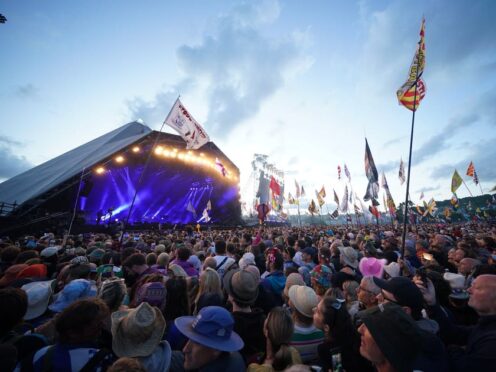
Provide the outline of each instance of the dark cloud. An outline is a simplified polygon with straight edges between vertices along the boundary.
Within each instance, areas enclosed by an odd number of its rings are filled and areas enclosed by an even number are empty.
[[[300,65],[307,57],[303,56],[301,43],[298,38],[289,37],[285,40],[275,40],[267,37],[259,30],[264,23],[274,22],[279,15],[279,4],[274,1],[248,2],[238,5],[228,13],[219,17],[211,34],[205,36],[198,45],[183,45],[177,49],[178,66],[187,78],[176,87],[167,92],[160,92],[154,100],[150,102],[137,98],[127,103],[134,120],[140,116],[147,124],[159,119],[163,120],[164,112],[168,112],[173,100],[170,96],[177,96],[177,91],[184,93],[193,87],[204,87],[208,110],[207,120],[204,124],[209,134],[214,134],[217,138],[226,137],[231,130],[245,120],[257,114],[262,103],[284,85],[284,75],[290,68]]]
[[[15,94],[19,97],[24,99],[37,97],[36,96],[38,95],[38,90],[33,84],[30,83],[16,87]]]
[[[13,147],[17,146],[18,147],[23,144],[4,136],[0,136],[0,180],[4,180],[16,175],[34,166],[22,156],[15,154],[15,150]]]
[[[430,186],[419,188],[421,189],[416,190],[416,193],[420,194],[421,192],[425,193],[433,191],[437,191],[440,187],[439,183],[438,185],[434,186]]]

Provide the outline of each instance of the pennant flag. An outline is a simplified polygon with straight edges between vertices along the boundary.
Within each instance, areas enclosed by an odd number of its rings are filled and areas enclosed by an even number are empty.
[[[404,163],[401,157],[400,162],[400,164],[398,176],[399,176],[400,184],[403,185],[406,179],[404,167]]]
[[[404,106],[411,111],[416,111],[422,99],[424,98],[426,90],[426,86],[422,78],[423,72],[425,65],[425,42],[424,38],[425,34],[425,19],[422,19],[422,22],[420,32],[420,41],[418,42],[417,49],[410,67],[407,81],[403,84],[396,94],[400,105]]]
[[[470,177],[474,177],[475,168],[473,162],[471,161],[467,169],[466,174],[466,175]]]
[[[456,169],[452,177],[451,188],[451,192],[454,193],[455,193],[457,189],[461,186],[463,180],[457,171]]]
[[[301,197],[304,197],[306,195],[303,185],[301,187]]]
[[[281,188],[279,184],[272,175],[271,177],[269,187],[275,195],[280,195],[281,193]]]
[[[355,204],[354,205],[354,210],[356,215],[359,215],[360,214],[360,210],[358,206]]]
[[[291,194],[292,193],[288,193],[288,203],[291,205],[297,204],[295,202],[295,200]]]
[[[420,199],[421,201],[424,197],[424,192],[422,191],[420,195]]]
[[[329,216],[334,219],[335,219],[339,216],[339,212],[337,208],[333,213],[329,213]]]
[[[216,158],[215,163],[215,165],[218,171],[225,177],[227,175],[227,171],[223,164],[222,164],[218,158]]]
[[[351,175],[346,164],[344,164],[344,171],[347,178],[348,178],[349,182],[351,182]]]
[[[341,178],[341,169],[340,165],[337,166],[338,176],[338,180],[342,179]]]
[[[321,189],[318,194],[322,197],[320,198],[324,198],[326,197],[326,193],[324,185],[323,185]]]
[[[295,179],[296,194],[296,198],[299,199],[301,195],[300,188],[298,183]]]
[[[312,199],[309,205],[308,210],[311,214],[312,215],[316,213],[317,212],[317,208],[315,203],[313,199]]]
[[[370,207],[369,205],[369,210],[371,214],[375,216],[377,218],[381,217],[380,216],[380,213],[376,207],[371,205]]]
[[[176,130],[187,143],[187,149],[198,149],[210,141],[210,138],[202,127],[190,114],[178,98],[174,104],[169,114],[165,120],[164,123]]]
[[[369,182],[368,183],[367,190],[363,200],[366,201],[377,198],[379,189],[378,178],[378,172],[375,165],[368,142],[366,138],[365,162],[365,171]]]
[[[191,201],[192,200],[190,200],[187,205],[186,210],[192,213],[196,218],[196,210],[193,205]]]
[[[335,190],[333,188],[334,195],[334,199],[335,203],[339,206],[340,203],[339,200],[338,196]]]
[[[342,212],[346,213],[348,210],[348,188],[349,187],[345,186],[345,190],[341,204],[340,209]]]
[[[316,195],[319,206],[322,207],[325,203],[325,201],[319,192],[316,191]]]

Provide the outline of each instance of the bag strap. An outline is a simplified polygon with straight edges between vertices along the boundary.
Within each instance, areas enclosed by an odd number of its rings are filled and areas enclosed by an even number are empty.
[[[218,270],[218,269],[222,267],[225,262],[226,262],[228,258],[227,256],[221,261],[220,265],[219,263],[215,269],[217,272]]]
[[[50,345],[47,349],[43,358],[43,363],[42,372],[52,372],[53,368],[53,360],[55,349],[55,345]]]
[[[111,351],[105,348],[102,348],[95,354],[93,356],[83,367],[80,371],[81,372],[89,372],[94,371],[97,366],[102,362],[105,357],[111,353]]]

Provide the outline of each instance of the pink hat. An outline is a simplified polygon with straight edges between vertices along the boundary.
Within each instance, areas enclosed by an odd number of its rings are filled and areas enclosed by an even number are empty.
[[[365,257],[360,260],[359,265],[359,269],[363,276],[374,276],[382,279],[384,267],[388,260],[384,259],[377,259],[373,257]]]

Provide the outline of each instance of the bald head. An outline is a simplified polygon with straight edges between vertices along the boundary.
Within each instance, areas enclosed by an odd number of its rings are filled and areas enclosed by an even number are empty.
[[[469,304],[480,316],[496,315],[496,275],[489,274],[485,274],[477,277],[472,284],[468,291],[470,295]]]

